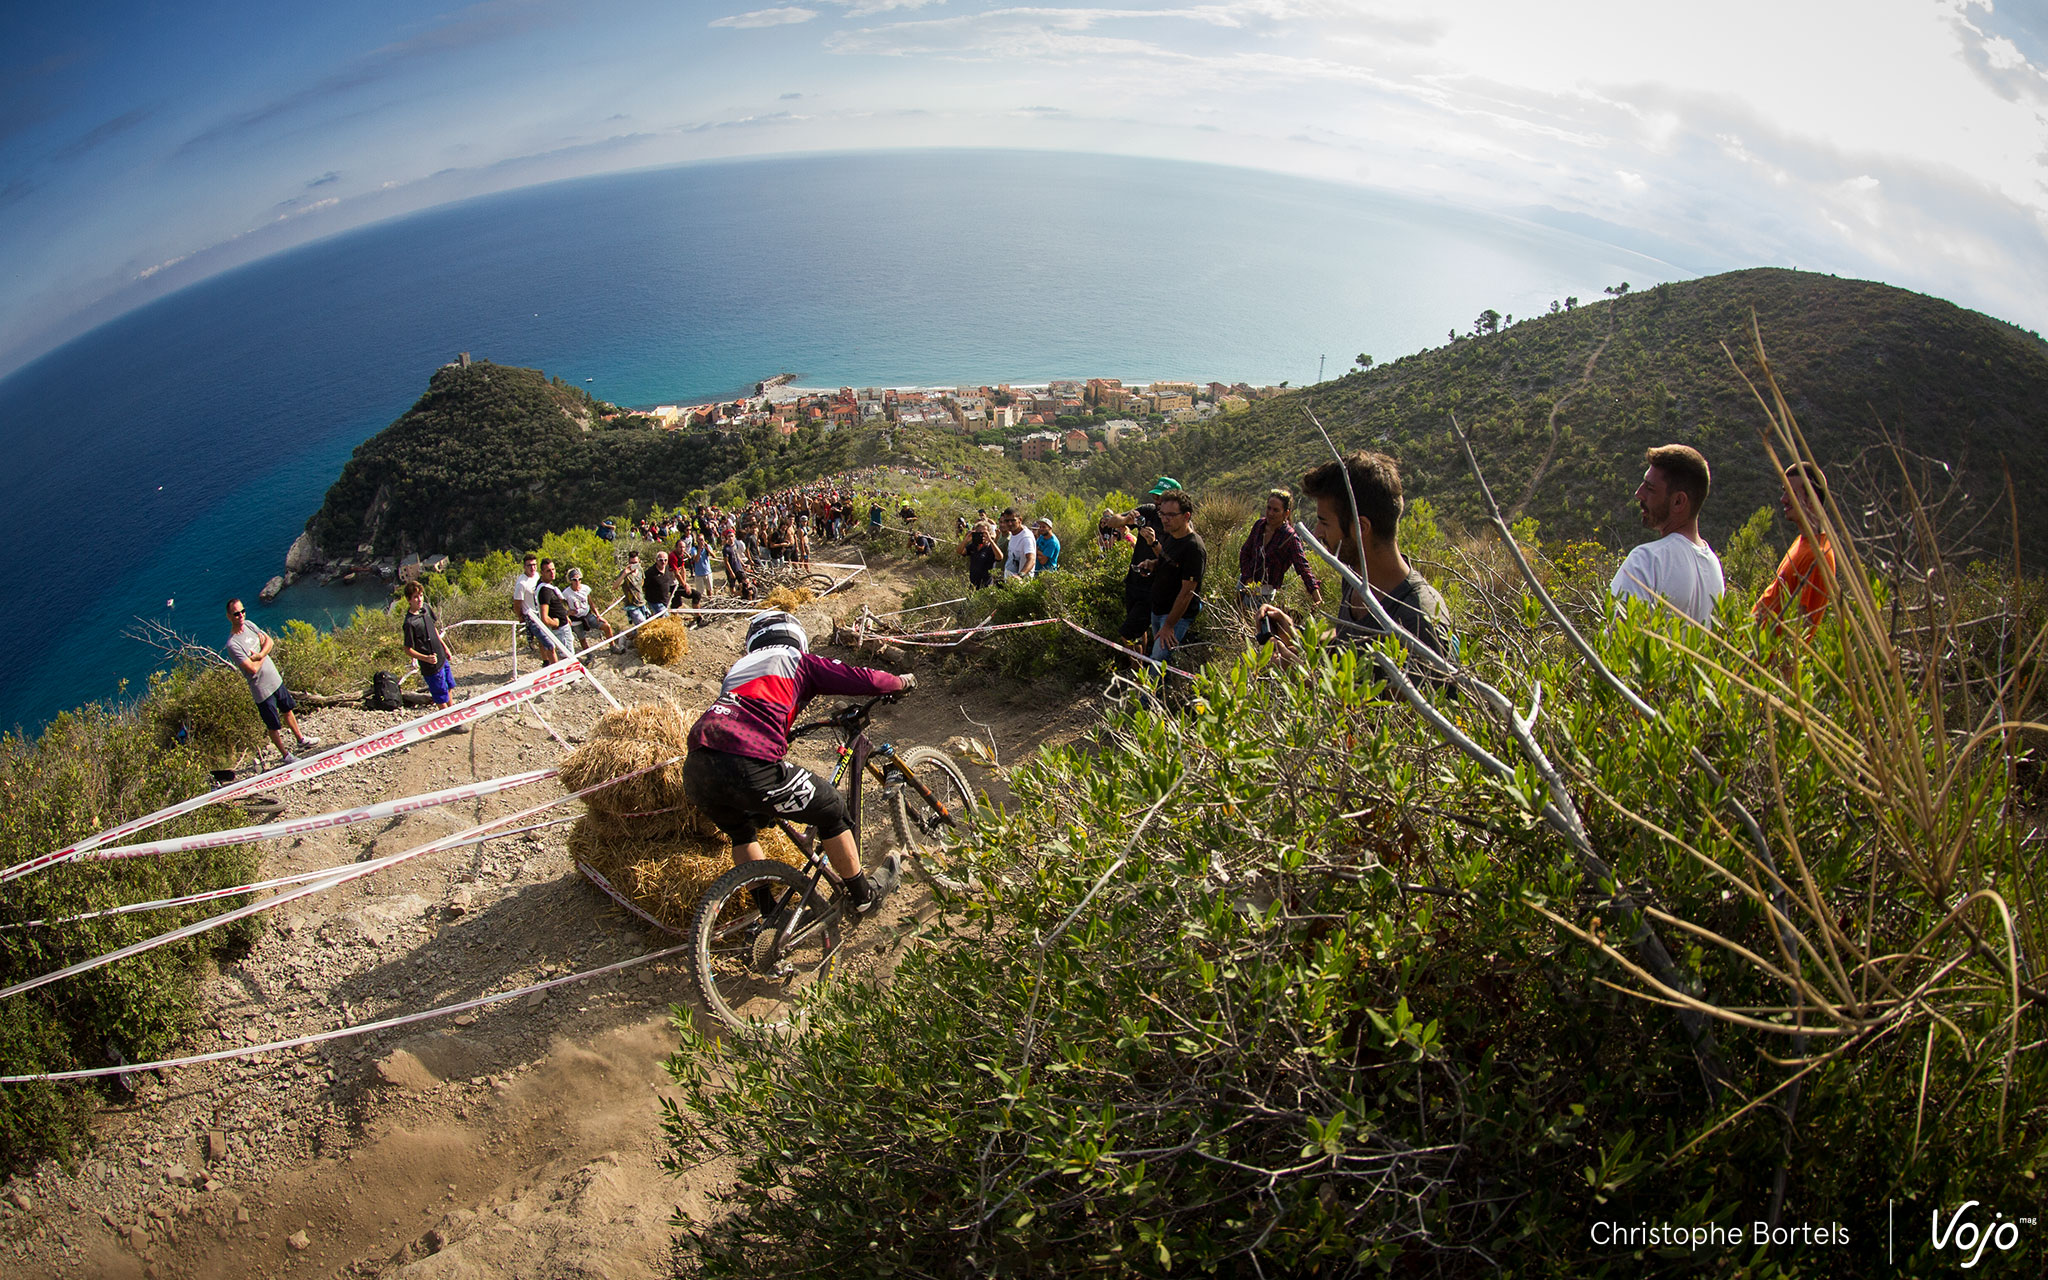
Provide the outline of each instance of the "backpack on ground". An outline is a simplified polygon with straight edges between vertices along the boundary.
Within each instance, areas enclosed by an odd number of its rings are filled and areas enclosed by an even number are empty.
[[[394,672],[379,670],[374,673],[372,686],[365,705],[372,710],[399,710],[403,705],[400,693],[400,679]]]

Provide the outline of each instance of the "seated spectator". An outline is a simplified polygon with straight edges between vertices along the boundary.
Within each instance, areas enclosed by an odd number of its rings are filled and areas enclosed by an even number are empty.
[[[1711,628],[1715,603],[1725,592],[1725,582],[1719,558],[1698,533],[1699,512],[1707,498],[1711,482],[1709,466],[1701,454],[1690,446],[1671,444],[1647,450],[1645,475],[1635,494],[1644,526],[1664,535],[1631,551],[1612,580],[1609,593],[1618,601],[1631,596],[1650,602],[1654,609],[1660,597],[1693,622]]]
[[[567,586],[562,593],[568,608],[572,627],[581,631],[586,644],[591,642],[591,631],[601,629],[603,638],[609,640],[615,633],[614,628],[591,603],[589,588],[583,584],[581,568],[572,567],[568,572]]]
[[[1049,519],[1042,517],[1032,524],[1037,551],[1036,573],[1043,574],[1057,569],[1061,550],[1061,544]]]
[[[1406,561],[1398,545],[1398,523],[1405,505],[1397,461],[1383,453],[1365,451],[1323,464],[1302,477],[1302,493],[1316,502],[1317,520],[1314,530],[1317,540],[1354,571],[1363,562],[1365,582],[1386,613],[1412,637],[1447,657],[1456,657],[1449,609],[1441,594]],[[1369,642],[1387,634],[1361,596],[1346,587],[1333,616],[1341,639],[1351,643]],[[1298,660],[1298,638],[1291,618],[1275,604],[1262,605],[1260,619],[1271,628],[1277,652],[1289,660]],[[1351,518],[1354,503],[1357,511],[1357,527]]]
[[[1291,567],[1300,577],[1313,604],[1321,605],[1320,583],[1308,563],[1307,556],[1292,525],[1292,496],[1288,490],[1276,488],[1267,492],[1264,517],[1253,525],[1239,553],[1239,578],[1251,612],[1256,613],[1258,606],[1272,600],[1283,583],[1287,572]]]
[[[1780,509],[1800,532],[1780,562],[1773,580],[1753,605],[1753,615],[1776,631],[1782,629],[1782,617],[1789,603],[1796,601],[1807,622],[1810,636],[1828,607],[1830,586],[1835,572],[1836,557],[1825,531],[1826,479],[1820,468],[1812,462],[1800,461],[1785,469]]]

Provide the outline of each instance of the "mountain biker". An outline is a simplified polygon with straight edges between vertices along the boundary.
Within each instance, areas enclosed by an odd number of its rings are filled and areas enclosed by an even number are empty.
[[[785,611],[762,611],[748,622],[744,653],[724,675],[721,694],[690,728],[683,778],[687,798],[732,841],[735,866],[765,857],[757,838],[760,827],[779,820],[815,825],[833,872],[841,881],[856,916],[870,914],[900,881],[900,854],[892,851],[883,866],[864,872],[843,798],[831,782],[785,760],[789,732],[803,706],[819,693],[862,695],[903,693],[915,687],[915,676],[853,666],[808,652],[809,637],[797,619]],[[752,888],[764,919],[777,909],[771,888],[764,884]]]

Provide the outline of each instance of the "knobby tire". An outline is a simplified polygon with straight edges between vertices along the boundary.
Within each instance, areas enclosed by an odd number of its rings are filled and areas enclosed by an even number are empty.
[[[779,1030],[788,1026],[804,990],[828,977],[843,937],[836,909],[813,892],[794,938],[780,956],[769,957],[771,934],[749,892],[755,883],[771,884],[785,912],[807,894],[809,877],[795,868],[770,858],[727,871],[704,893],[687,930],[693,945],[693,975],[707,1009],[725,1025],[739,1031]]]
[[[897,839],[914,870],[936,888],[951,892],[963,892],[972,887],[972,878],[962,850],[976,817],[977,804],[971,787],[962,769],[942,751],[915,745],[898,751],[896,765],[914,775],[934,796],[944,813],[907,781],[891,787],[892,815]]]

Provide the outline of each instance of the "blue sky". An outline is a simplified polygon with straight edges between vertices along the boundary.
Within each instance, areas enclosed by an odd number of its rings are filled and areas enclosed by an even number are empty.
[[[987,146],[1152,155],[1278,170],[1587,229],[1700,272],[1750,265],[1793,265],[1918,288],[2036,329],[2048,329],[2048,12],[2006,0],[1728,0],[1682,6],[1650,0],[1242,0],[1170,5],[997,4],[981,0],[796,0],[782,4],[560,0],[294,5],[188,0],[13,7],[0,62],[0,372],[161,293],[290,245],[449,201],[552,179],[725,156],[892,147]],[[1020,172],[1020,193],[1057,196]]]

